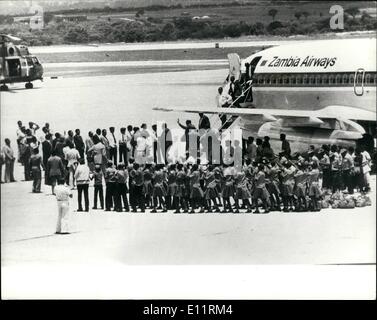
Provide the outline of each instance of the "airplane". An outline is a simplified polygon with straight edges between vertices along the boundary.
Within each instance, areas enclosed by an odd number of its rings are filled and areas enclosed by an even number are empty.
[[[32,81],[37,80],[43,81],[43,67],[42,65],[36,56],[30,54],[27,46],[23,45],[16,45],[13,43],[19,43],[22,39],[10,35],[0,34],[0,91],[6,91],[9,89],[6,83],[16,83],[25,82],[25,88],[30,89],[34,87]]]
[[[285,134],[292,147],[298,150],[307,150],[309,144],[319,146],[323,144],[337,144],[343,146],[355,145],[357,140],[373,141],[376,137],[376,85],[377,81],[376,64],[376,38],[362,38],[356,39],[314,40],[272,47],[256,52],[241,61],[237,54],[228,54],[229,74],[223,88],[223,94],[228,94],[231,76],[245,83],[243,92],[238,101],[227,107],[169,108],[155,107],[154,110],[212,114],[218,115],[211,120],[211,127],[218,129],[242,128],[245,140],[249,136],[259,137],[268,136],[277,144],[281,133]],[[220,116],[227,116],[225,125],[219,121]]]

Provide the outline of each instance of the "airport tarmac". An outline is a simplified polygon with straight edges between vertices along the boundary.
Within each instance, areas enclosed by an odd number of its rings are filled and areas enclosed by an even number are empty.
[[[49,186],[43,186],[41,195],[31,193],[31,182],[20,181],[22,176],[22,166],[16,165],[16,183],[1,185],[1,216],[2,266],[48,265],[73,264],[118,263],[128,265],[171,264],[176,265],[245,264],[375,264],[375,201],[372,206],[352,209],[325,209],[320,212],[291,213],[273,212],[266,214],[228,214],[218,213],[174,214],[171,210],[167,213],[123,213],[92,210],[88,213],[74,212],[77,208],[77,190],[71,202],[72,235],[54,235],[58,208]],[[90,187],[89,193],[91,203],[94,189]],[[369,196],[375,199],[375,190]]]
[[[370,195],[374,203],[369,207],[350,209],[325,209],[320,212],[294,213],[273,212],[268,214],[224,214],[218,213],[174,214],[171,210],[167,213],[120,213],[91,210],[87,213],[74,212],[77,200],[76,193],[71,201],[71,219],[72,233],[67,235],[54,235],[57,215],[57,203],[47,186],[42,186],[43,194],[31,194],[31,182],[20,182],[1,185],[1,232],[2,298],[51,299],[78,299],[82,298],[107,299],[189,299],[194,297],[204,299],[314,299],[318,298],[371,299],[375,294],[375,229],[376,221],[375,190]],[[21,166],[16,166],[16,179],[21,178]],[[92,202],[93,187],[89,191]]]
[[[143,67],[139,74],[129,74],[130,69],[122,70],[123,74],[107,75],[108,70],[104,67],[92,68],[83,67],[83,69],[68,66],[64,72],[78,73],[77,77],[66,77],[55,79],[46,79],[43,83],[39,81],[34,82],[34,89],[30,90],[24,89],[23,84],[16,84],[7,92],[1,92],[0,97],[2,126],[1,133],[3,137],[8,137],[14,142],[16,138],[15,128],[19,119],[26,123],[30,120],[40,124],[49,122],[54,131],[64,132],[70,129],[80,128],[83,136],[86,137],[89,130],[113,126],[117,128],[130,124],[139,126],[144,122],[150,126],[158,121],[166,121],[169,127],[177,127],[176,122],[179,116],[182,122],[191,118],[194,124],[198,124],[199,116],[191,114],[165,113],[151,110],[155,107],[186,106],[198,107],[215,106],[215,99],[217,88],[225,79],[227,73],[226,69],[162,72],[166,67],[159,66],[155,73],[146,73],[151,67]],[[83,72],[90,72],[93,76],[82,76]],[[192,66],[181,66],[185,70]]]

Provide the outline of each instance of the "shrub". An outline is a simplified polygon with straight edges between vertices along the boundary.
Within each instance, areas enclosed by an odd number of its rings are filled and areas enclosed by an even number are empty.
[[[80,26],[75,26],[77,27],[70,28],[66,34],[64,36],[64,40],[70,43],[86,43],[88,40],[89,39],[88,34],[85,28]]]

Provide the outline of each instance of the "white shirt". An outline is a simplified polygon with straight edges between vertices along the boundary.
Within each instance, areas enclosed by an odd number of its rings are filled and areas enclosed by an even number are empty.
[[[126,131],[126,135],[127,147],[130,149],[132,149],[131,143],[132,137],[132,133],[128,131]]]
[[[371,171],[370,163],[371,159],[370,154],[366,151],[364,151],[361,153],[362,157],[362,165],[364,174],[366,174]]]
[[[88,166],[86,165],[82,165],[80,164],[77,168],[74,175],[77,182],[77,184],[89,184],[90,180],[90,171]]]
[[[119,145],[127,145],[127,132],[123,133],[125,134],[120,133],[118,137],[118,141]]]
[[[137,143],[136,150],[139,151],[145,151],[146,149],[146,140],[143,136],[139,136],[136,141]]]
[[[150,135],[147,129],[141,129],[140,132],[143,137],[148,138]]]
[[[58,185],[54,188],[54,192],[56,196],[57,201],[68,201],[71,194],[71,192],[69,188],[63,185]]]
[[[216,103],[219,108],[223,107],[226,103],[231,104],[232,100],[232,97],[230,95],[223,92],[222,94],[217,94],[216,99]]]
[[[16,132],[17,136],[17,140],[22,140],[25,136],[25,134],[20,130],[22,129],[18,129]]]
[[[108,136],[107,136],[109,143],[110,148],[115,148],[117,145],[115,140],[116,138],[114,140],[113,134],[110,132]],[[114,135],[115,137],[115,134]]]
[[[77,149],[73,148],[74,149],[69,149],[65,154],[65,159],[68,160],[68,167],[70,167],[75,164],[78,160],[79,158],[80,160],[80,155]],[[63,147],[63,151],[64,153],[64,149]]]

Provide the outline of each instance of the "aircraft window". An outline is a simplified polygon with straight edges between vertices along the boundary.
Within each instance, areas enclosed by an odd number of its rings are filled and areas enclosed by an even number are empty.
[[[321,84],[321,76],[319,75],[317,75],[316,80],[316,84]]]
[[[296,83],[298,84],[302,84],[302,79],[301,75],[298,75],[296,78]]]
[[[339,74],[337,74],[335,79],[335,83],[338,84],[342,84],[343,83],[342,78],[343,77]]]
[[[354,74],[350,74],[352,75],[349,75],[349,84],[353,84],[354,82]]]
[[[271,78],[271,82],[272,84],[276,84],[276,79],[273,75]]]
[[[322,84],[328,84],[329,83],[328,78],[328,77],[326,74],[322,76]]]
[[[371,84],[375,84],[376,82],[376,80],[377,74],[374,75],[374,77],[371,73],[370,78],[370,82]]]
[[[271,80],[269,76],[267,74],[265,81],[266,84],[270,84],[271,82]]]
[[[277,84],[282,84],[283,83],[283,79],[279,76],[277,78]]]
[[[334,84],[335,83],[334,78],[334,76],[333,75],[329,75],[329,84]]]
[[[371,80],[371,76],[369,73],[365,75],[365,84],[370,84]]]
[[[264,80],[263,76],[260,76],[258,79],[258,83],[261,84],[265,83],[264,82]]]
[[[288,84],[289,82],[289,80],[287,76],[283,76],[283,82],[284,84]]]
[[[291,78],[290,76],[290,84],[296,84],[296,77],[292,76]]]
[[[344,74],[343,77],[343,83],[346,84],[349,82],[349,78],[348,80],[349,76],[350,75]]]

